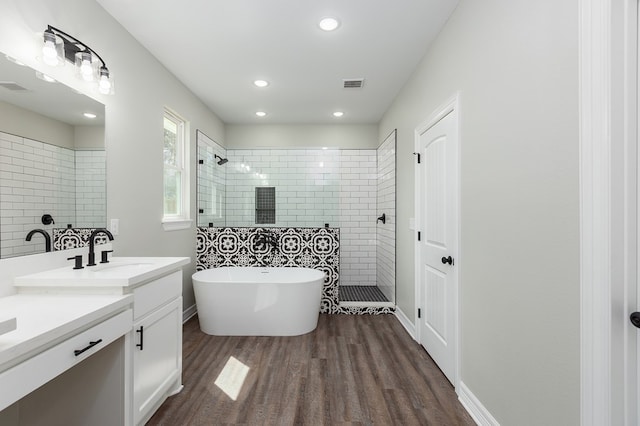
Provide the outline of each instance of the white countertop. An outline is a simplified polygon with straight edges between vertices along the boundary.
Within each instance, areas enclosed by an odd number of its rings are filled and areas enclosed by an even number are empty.
[[[64,267],[32,274],[16,277],[14,281],[14,286],[20,288],[37,287],[41,288],[80,287],[88,287],[92,288],[101,287],[132,287],[175,270],[190,262],[190,258],[186,257],[112,257],[109,263],[103,264],[99,263],[95,266],[74,270],[70,260],[69,265]]]
[[[15,317],[17,321],[17,328],[13,331],[0,335],[0,372],[29,357],[51,346],[72,333],[78,332],[98,321],[106,318],[124,309],[133,302],[133,295],[79,295],[67,294],[63,295],[43,294],[20,294],[11,296],[0,298],[0,311],[3,317]]]

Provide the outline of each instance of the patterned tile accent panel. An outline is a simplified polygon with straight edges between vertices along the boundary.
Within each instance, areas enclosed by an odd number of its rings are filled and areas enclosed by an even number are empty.
[[[395,307],[374,307],[352,306],[339,306],[335,313],[343,314],[358,315],[370,315],[393,314],[395,311]]]
[[[225,266],[307,267],[324,271],[326,275],[320,310],[321,313],[338,313],[339,309],[338,303],[340,260],[340,231],[336,228],[273,228],[197,227],[197,271]],[[277,243],[276,249],[263,241],[261,235],[271,235]]]
[[[53,228],[53,251],[72,249],[74,248],[85,247],[89,245],[89,237],[94,230],[100,228]],[[109,243],[108,238],[103,234],[99,234],[95,241],[96,245]]]

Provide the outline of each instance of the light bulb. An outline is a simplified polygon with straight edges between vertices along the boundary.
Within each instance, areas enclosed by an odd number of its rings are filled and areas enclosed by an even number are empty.
[[[56,36],[53,32],[49,31],[45,31],[43,34],[44,43],[42,48],[43,60],[47,65],[53,66],[57,66],[59,63],[58,52],[56,46]]]
[[[43,53],[43,58],[44,62],[48,65],[54,66],[58,64],[58,60],[57,53],[55,48],[55,44],[51,41],[45,41],[42,51]]]
[[[99,92],[103,94],[111,94],[112,84],[110,78],[109,70],[105,66],[101,66],[99,72],[100,77],[99,80]]]
[[[82,76],[85,81],[91,81],[93,78],[92,73],[92,69],[90,61],[86,60],[83,60],[80,69]]]
[[[95,75],[94,68],[92,64],[92,54],[87,51],[83,51],[76,53],[75,63],[77,68],[77,72],[80,78],[85,81],[90,82],[95,79]]]

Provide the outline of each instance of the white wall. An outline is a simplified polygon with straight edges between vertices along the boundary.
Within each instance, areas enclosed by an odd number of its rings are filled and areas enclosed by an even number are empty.
[[[11,134],[55,145],[66,148],[74,148],[74,127],[68,124],[41,115],[8,103],[0,101],[0,131]]]
[[[398,127],[398,228],[397,303],[405,314],[414,318],[414,233],[407,228],[414,212],[414,130],[441,104],[460,90],[461,190],[461,252],[457,264],[460,273],[461,379],[502,425],[579,425],[579,316],[578,83],[578,1],[462,0],[440,35],[381,122],[378,134],[383,137]]]
[[[353,125],[340,124],[332,125],[239,125],[227,124],[226,129],[226,145],[229,149],[284,148],[319,148],[323,147],[347,149],[354,149],[377,148],[379,144],[377,127],[371,124]]]
[[[74,148],[77,149],[89,150],[93,149],[98,150],[103,150],[105,143],[105,129],[101,126],[74,126]]]
[[[195,270],[195,189],[196,168],[192,168],[190,200],[193,224],[188,230],[165,232],[161,224],[163,209],[162,195],[163,189],[162,168],[163,110],[165,106],[177,112],[189,122],[190,149],[190,164],[195,165],[195,132],[197,127],[219,143],[224,143],[224,125],[211,111],[141,46],[94,1],[74,0],[35,0],[27,2],[17,1],[4,2],[0,16],[0,50],[37,69],[45,70],[44,66],[36,60],[40,47],[37,33],[43,31],[48,23],[78,38],[96,50],[106,62],[115,79],[116,94],[109,96],[102,96],[90,91],[86,84],[75,79],[71,66],[46,70],[51,76],[103,102],[106,106],[107,192],[107,218],[120,218],[120,233],[114,242],[115,256],[190,256],[193,264],[184,271],[184,305],[189,306],[194,303],[190,277]]]

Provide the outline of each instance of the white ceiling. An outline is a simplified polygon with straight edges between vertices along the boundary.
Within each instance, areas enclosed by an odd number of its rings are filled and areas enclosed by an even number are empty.
[[[263,123],[377,123],[412,73],[457,4],[456,0],[136,0],[96,0],[167,68],[219,116],[225,123],[238,124]],[[323,32],[316,24],[324,16],[336,16],[342,24],[335,32]],[[363,89],[343,89],[343,79],[365,78]],[[272,84],[260,90],[251,83],[257,79],[264,79]],[[338,109],[346,114],[339,120],[330,115]],[[257,110],[266,111],[268,115],[262,119],[255,116]]]

